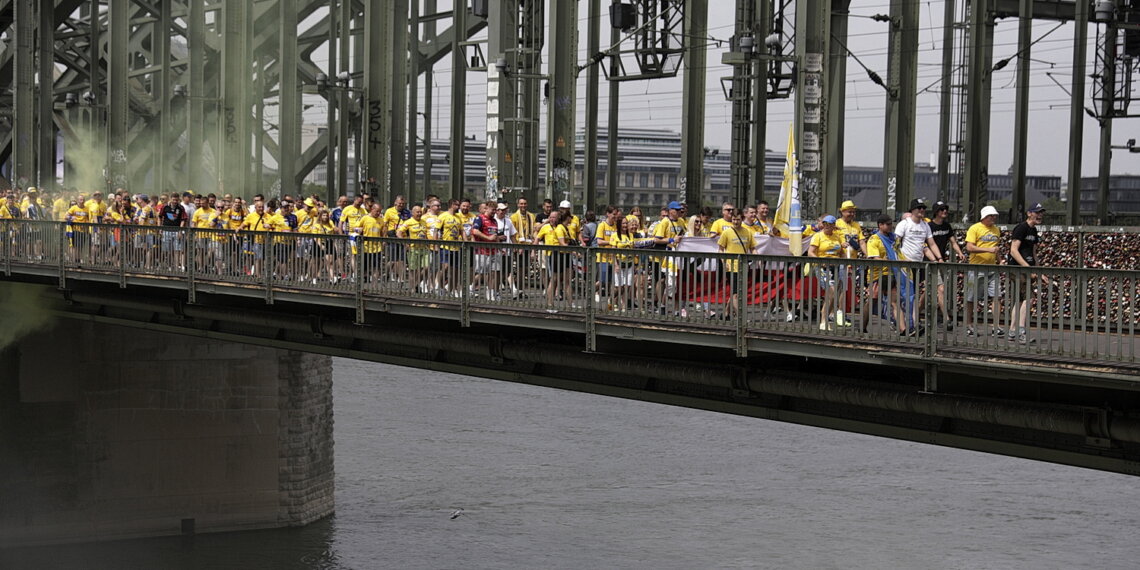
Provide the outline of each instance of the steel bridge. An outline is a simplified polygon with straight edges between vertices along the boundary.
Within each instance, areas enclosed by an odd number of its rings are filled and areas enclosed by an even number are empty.
[[[950,328],[940,324],[934,294],[912,306],[926,326],[905,335],[867,299],[861,275],[883,267],[913,270],[918,264],[860,260],[811,260],[848,281],[838,295],[856,327],[828,321],[820,282],[787,278],[801,273],[803,258],[658,251],[628,253],[616,262],[642,268],[630,296],[593,286],[607,250],[454,242],[451,268],[436,255],[420,277],[390,263],[403,252],[410,261],[422,244],[400,239],[261,234],[262,239],[229,231],[74,225],[8,220],[0,228],[8,238],[0,252],[3,281],[39,285],[43,302],[56,316],[224,341],[356,358],[700,408],[1136,474],[1140,472],[1140,365],[1136,305],[1140,273],[1120,270],[1000,267],[993,273],[1008,307],[1027,300],[1029,341],[989,333],[1007,320],[998,313],[968,311],[958,299],[974,265],[924,265],[928,282],[946,282]],[[568,276],[561,299],[547,295],[546,270]],[[486,258],[496,258],[505,281],[502,296],[486,275]],[[435,275],[450,280],[451,287],[428,286]],[[735,267],[745,267],[748,279],[731,279]],[[971,321],[982,334],[970,336],[964,330]],[[170,255],[177,243],[184,256]]]
[[[547,197],[572,188],[575,162],[583,161],[585,208],[597,210],[599,84],[603,73],[609,84],[609,140],[617,140],[622,83],[683,77],[681,180],[702,181],[707,77],[709,0],[630,0],[545,3],[516,0],[464,0],[441,10],[438,0],[226,0],[179,1],[113,0],[0,0],[0,82],[8,87],[0,98],[0,165],[14,184],[46,186],[64,185],[84,189],[124,187],[156,194],[168,188],[296,195],[305,176],[322,163],[328,170],[328,196],[340,195],[351,183],[387,198],[403,193],[414,200],[427,192],[416,172],[429,178],[438,157],[430,156],[434,99],[433,67],[449,59],[450,157],[463,157],[468,76],[483,73],[487,82],[487,197]],[[943,196],[973,213],[988,201],[991,73],[1015,63],[1017,92],[1011,218],[1024,209],[1030,77],[1034,21],[1067,22],[1074,26],[1068,148],[1081,149],[1085,116],[1092,116],[1101,125],[1100,191],[1096,218],[1106,221],[1113,121],[1130,116],[1133,73],[1140,59],[1136,0],[944,0],[939,168]],[[734,34],[718,55],[734,70],[724,89],[732,108],[732,189],[737,203],[754,203],[763,193],[763,154],[770,99],[794,99],[806,214],[835,209],[840,199],[848,60],[849,0],[735,0]],[[912,197],[919,13],[918,2],[892,2],[889,12],[872,18],[884,23],[890,63],[886,76],[865,70],[883,90],[886,103],[884,164],[888,182],[881,211],[894,212]],[[315,97],[327,108],[327,130],[303,147],[300,134],[306,103]],[[994,62],[994,24],[1016,18],[1019,32],[1015,56]],[[585,156],[574,156],[578,81],[585,81]],[[447,166],[454,198],[462,189],[464,162],[452,159]],[[1081,152],[1071,152],[1067,178],[1072,188],[1082,176]],[[701,205],[701,183],[683,186],[681,199],[693,207]],[[579,60],[579,11],[586,11],[586,59]],[[616,168],[610,168],[605,197],[615,204]],[[549,166],[541,172],[537,154],[542,140],[550,151]],[[1069,224],[1080,218],[1079,199],[1068,200]],[[1088,55],[1090,29],[1096,33],[1094,58]],[[603,160],[618,163],[616,144]],[[603,22],[610,26],[609,41],[602,43]]]

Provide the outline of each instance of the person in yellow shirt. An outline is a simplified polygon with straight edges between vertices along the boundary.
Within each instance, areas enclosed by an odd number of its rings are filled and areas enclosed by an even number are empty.
[[[439,247],[439,266],[435,279],[436,286],[443,291],[451,291],[452,296],[460,296],[459,283],[459,247],[455,245],[446,245],[450,242],[461,242],[464,238],[464,224],[458,214],[460,206],[460,201],[456,199],[450,199],[448,205],[448,210],[439,215],[439,239],[445,243]]]
[[[572,253],[545,251],[547,268],[550,277],[546,289],[547,312],[552,314],[558,312],[554,304],[555,296],[561,292],[567,302],[571,302],[570,280],[573,274]],[[547,219],[546,223],[539,229],[534,239],[535,243],[550,246],[569,246],[571,239],[568,227],[562,221],[560,211],[552,211]]]
[[[535,215],[527,210],[528,202],[524,197],[517,200],[517,208],[516,212],[510,215],[510,220],[517,232],[516,238],[519,243],[530,243],[533,239],[536,229],[536,220]]]
[[[198,196],[196,200],[196,208],[191,219],[191,227],[197,230],[196,234],[198,250],[196,256],[199,268],[206,268],[208,260],[213,260],[215,269],[220,276],[224,273],[222,244],[228,241],[229,236],[221,231],[225,219],[219,211],[211,205],[206,197]]]
[[[362,219],[360,227],[361,232],[363,257],[363,273],[368,274],[371,281],[375,282],[379,280],[382,258],[383,244],[376,239],[384,237],[385,231],[383,208],[379,203],[374,203],[369,214]]]
[[[733,224],[732,220],[736,207],[732,204],[727,202],[722,205],[721,211],[722,217],[713,221],[709,229],[709,236],[718,238],[725,229]]]
[[[265,234],[272,230],[272,215],[267,212],[265,203],[260,201],[255,203],[252,211],[246,215],[241,227],[243,231],[253,232],[253,237],[244,241],[246,255],[252,258],[250,276],[261,276],[264,265]]]
[[[813,235],[808,250],[808,256],[812,257],[834,259],[845,258],[847,241],[844,236],[836,228],[836,217],[828,215],[821,220],[821,230]],[[832,307],[837,304],[838,292],[837,265],[816,264],[814,273],[821,287],[825,288],[824,298],[820,311],[820,330],[829,330],[829,323]],[[842,326],[846,324],[842,310],[838,310],[835,315],[836,324]]]
[[[461,223],[463,230],[463,241],[471,241],[471,231],[474,220],[477,216],[476,212],[471,211],[472,201],[468,198],[463,198],[459,204],[459,208],[455,215]]]
[[[65,219],[69,225],[68,233],[71,237],[71,257],[74,262],[79,263],[88,258],[90,254],[89,212],[82,204],[81,198],[70,206]]]
[[[654,274],[660,273],[664,278],[656,280],[655,297],[660,311],[667,311],[666,304],[669,299],[676,299],[676,281],[680,266],[680,260],[674,256],[656,256],[652,258],[653,264],[652,270]],[[687,230],[685,223],[681,216],[682,205],[676,201],[668,203],[666,218],[657,223],[653,235],[658,246],[663,246],[670,250],[675,250],[684,238]],[[679,313],[680,307],[675,303],[674,312]]]
[[[595,233],[598,247],[603,249],[615,248],[614,242],[622,225],[623,218],[621,209],[610,204],[605,211],[605,217],[597,226]],[[600,253],[596,255],[598,281],[595,285],[600,303],[600,296],[611,297],[612,273],[615,255],[607,253]]]
[[[722,253],[745,255],[750,255],[756,246],[752,231],[743,225],[743,213],[735,209],[731,214],[731,224],[723,226],[718,238],[718,250]],[[748,283],[745,278],[746,272],[742,271],[735,259],[725,260],[725,267],[728,284],[731,295],[724,308],[725,318],[731,318],[735,315],[737,305],[739,301],[737,290],[740,280],[745,279],[743,285],[746,296],[748,292]]]
[[[861,317],[861,330],[866,333],[871,313],[879,313],[879,304],[885,301],[890,303],[891,313],[900,334],[907,334],[907,322],[900,303],[899,286],[901,280],[909,278],[902,269],[893,269],[889,266],[873,266],[870,270],[870,282],[869,291],[870,307],[864,306]],[[881,215],[877,221],[878,231],[867,240],[867,251],[869,259],[894,260],[900,259],[900,243],[893,231],[894,223],[889,215]]]
[[[416,205],[411,208],[411,217],[401,222],[397,229],[397,237],[413,241],[406,249],[407,258],[408,282],[409,286],[414,286],[416,292],[427,293],[431,291],[427,278],[431,260],[430,245],[427,241],[431,239],[431,227],[424,217],[423,207]]]
[[[65,195],[61,192],[54,201],[52,205],[52,218],[56,221],[65,221],[69,207],[69,203]]]
[[[983,266],[967,272],[964,285],[964,296],[966,303],[965,323],[967,327],[966,335],[972,337],[978,336],[978,332],[973,325],[977,303],[985,303],[985,296],[990,299],[994,322],[991,334],[999,337],[1006,333],[1000,326],[1000,317],[998,291],[998,272],[983,267],[998,265],[998,253],[1000,249],[1001,232],[997,226],[998,210],[993,206],[985,206],[981,211],[981,220],[968,228],[965,240],[970,266]]]
[[[383,218],[385,237],[396,237],[396,232],[401,222],[411,218],[411,212],[407,207],[407,202],[404,196],[399,195],[394,198],[393,205],[384,211]],[[406,254],[404,245],[390,241],[385,249],[385,253],[388,263],[389,275],[395,276],[396,281],[405,281]]]
[[[571,203],[567,200],[562,200],[559,205],[559,210],[560,214],[559,218],[571,233],[572,240],[579,240],[582,223],[579,217],[573,214],[571,210]]]
[[[343,208],[341,212],[340,223],[340,231],[345,234],[359,234],[360,226],[363,218],[368,215],[368,211],[364,204],[364,200],[362,194],[358,194],[354,197],[352,205]]]
[[[857,209],[853,201],[847,200],[841,204],[840,211],[841,217],[836,221],[835,226],[848,242],[848,252],[846,257],[851,258],[855,258],[867,255],[866,245],[861,224],[855,220]]]
[[[327,274],[330,283],[336,284],[338,280],[335,259],[336,248],[334,244],[342,243],[326,236],[338,235],[340,232],[337,226],[331,219],[331,212],[325,208],[321,208],[315,215],[313,221],[309,224],[308,233],[313,236],[315,244],[311,258],[313,264],[309,272],[313,277],[315,285],[323,269]]]
[[[11,212],[11,210],[6,202],[0,204],[0,219],[15,219]]]
[[[633,206],[625,217],[626,220],[636,222],[636,226],[634,227],[633,232],[636,233],[646,228],[645,221],[645,217],[642,212],[640,206]]]

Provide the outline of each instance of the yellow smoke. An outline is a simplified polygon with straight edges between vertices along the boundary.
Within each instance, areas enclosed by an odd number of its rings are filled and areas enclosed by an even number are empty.
[[[48,325],[53,320],[50,311],[41,294],[42,288],[37,286],[11,283],[0,283],[0,351],[27,335]]]

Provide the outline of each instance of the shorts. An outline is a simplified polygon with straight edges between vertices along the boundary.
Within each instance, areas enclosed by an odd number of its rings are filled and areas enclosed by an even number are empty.
[[[431,262],[431,250],[413,249],[407,252],[408,268],[412,270],[424,269],[430,266]]]
[[[246,243],[244,250],[247,255],[250,255],[259,260],[263,258],[264,244],[258,243],[254,241],[250,241]]]
[[[597,264],[597,278],[599,283],[603,284],[607,284],[609,283],[612,264],[609,262],[601,262]]]
[[[633,286],[633,281],[634,271],[632,266],[619,266],[614,267],[613,273],[614,283],[616,287]]]
[[[164,231],[162,238],[162,247],[163,249],[181,252],[183,248],[182,241],[182,235],[180,231]]]
[[[965,278],[964,289],[965,300],[969,302],[974,302],[985,296],[991,298],[997,297],[997,287],[998,277],[996,272],[992,271],[968,271]]]
[[[370,252],[368,253],[363,253],[362,255],[365,269],[369,271],[376,271],[382,266],[382,254],[379,252]]]
[[[459,260],[459,253],[460,252],[446,249],[442,249],[438,252],[439,262],[441,266],[448,266],[456,264]]]
[[[836,277],[837,267],[830,265],[825,266],[821,265],[815,265],[812,272],[821,287],[828,288],[832,288],[836,286],[838,282]]]
[[[287,263],[291,256],[292,244],[276,243],[278,244],[274,244],[274,256],[278,263]]]
[[[572,254],[560,252],[553,252],[547,259],[547,267],[549,272],[553,275],[562,274],[573,270],[573,258]]]
[[[385,254],[389,262],[400,262],[405,260],[406,256],[405,246],[402,244],[398,244],[388,243],[390,244],[385,244],[384,249]]]
[[[484,274],[496,271],[500,271],[502,267],[501,254],[475,254],[474,270],[476,274]]]

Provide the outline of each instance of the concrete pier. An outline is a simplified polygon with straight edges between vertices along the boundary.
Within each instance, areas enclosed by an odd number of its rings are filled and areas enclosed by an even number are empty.
[[[239,530],[304,525],[334,512],[331,370],[330,357],[212,341],[73,320],[61,320],[53,327],[23,338],[0,353],[0,392],[0,547],[20,545]]]

